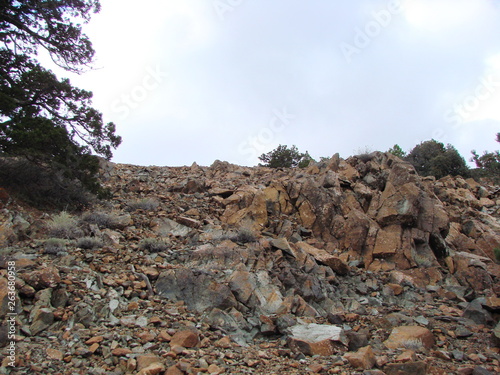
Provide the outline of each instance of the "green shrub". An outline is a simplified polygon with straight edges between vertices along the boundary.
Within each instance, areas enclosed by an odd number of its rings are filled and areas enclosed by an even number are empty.
[[[10,157],[0,157],[0,186],[8,189],[11,194],[17,198],[22,200],[32,206],[41,209],[77,209],[90,204],[95,198],[92,194],[87,191],[79,181],[71,180],[56,172],[52,169],[47,168],[21,157],[14,158]]]
[[[94,237],[83,237],[79,239],[78,239],[75,245],[79,248],[89,250],[99,248],[103,246],[103,242],[101,239]]]
[[[62,211],[62,212],[53,217],[48,223],[49,236],[50,235],[57,238],[61,238],[72,239],[81,237],[83,235],[83,231],[79,228],[77,220],[71,215],[67,211]]]
[[[498,247],[494,249],[494,253],[496,261],[499,262],[500,262],[500,247]]]
[[[57,255],[62,252],[66,252],[66,240],[59,238],[50,238],[44,242],[44,253],[46,254],[50,254]]]
[[[139,248],[144,251],[148,251],[153,253],[160,252],[167,250],[169,246],[164,240],[151,238],[146,238],[141,240],[139,244]]]

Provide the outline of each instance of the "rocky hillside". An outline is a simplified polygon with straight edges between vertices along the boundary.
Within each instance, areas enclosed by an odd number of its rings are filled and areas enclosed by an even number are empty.
[[[499,278],[500,267],[495,260],[495,249],[500,247],[500,188],[460,178],[419,178],[412,166],[389,154],[374,153],[344,160],[337,156],[304,169],[281,170],[243,167],[217,161],[211,167],[147,167],[103,163],[101,180],[113,193],[113,199],[87,208],[81,213],[42,213],[21,204],[0,188],[0,318],[0,343],[3,359],[0,374],[242,374],[500,374]]]

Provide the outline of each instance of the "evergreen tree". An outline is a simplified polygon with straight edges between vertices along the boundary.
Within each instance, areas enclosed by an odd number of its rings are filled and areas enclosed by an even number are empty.
[[[23,1],[9,0],[0,0],[0,130],[0,155],[23,157],[70,180],[76,179],[93,191],[99,190],[95,174],[98,168],[98,161],[94,153],[108,159],[112,158],[112,150],[121,143],[121,138],[115,134],[115,127],[113,123],[104,124],[101,113],[92,107],[92,93],[73,87],[68,79],[58,79],[55,74],[41,66],[36,59],[39,49],[45,49],[57,65],[70,72],[81,73],[90,67],[94,54],[91,42],[82,31],[81,24],[88,22],[92,14],[100,10],[99,0],[27,0]]]
[[[290,148],[285,145],[279,145],[277,148],[265,154],[263,154],[258,158],[265,163],[263,164],[259,164],[267,167],[276,168],[284,168],[303,167],[307,167],[311,161],[314,161],[308,152],[304,153],[300,153],[295,145]]]
[[[469,170],[464,159],[453,146],[449,144],[445,147],[443,143],[438,142],[434,139],[429,141],[423,142],[413,148],[405,159],[413,165],[418,173],[423,176],[434,176],[439,179],[447,175],[460,175],[466,178],[469,174]]]
[[[481,157],[474,149],[472,152],[473,156],[471,159],[476,165],[479,170],[477,174],[482,177],[483,176],[487,177],[500,178],[500,153],[498,150],[493,152],[484,152]],[[497,133],[496,137],[496,141],[500,143],[500,133]]]

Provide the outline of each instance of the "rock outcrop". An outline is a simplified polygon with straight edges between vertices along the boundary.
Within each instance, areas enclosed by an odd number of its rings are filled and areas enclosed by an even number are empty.
[[[390,154],[377,152],[344,160],[337,156],[304,169],[246,168],[218,161],[209,167],[147,167],[102,163],[102,181],[113,193],[113,199],[74,215],[86,240],[68,239],[49,251],[46,244],[51,235],[47,223],[55,214],[42,213],[19,205],[9,196],[0,209],[0,245],[0,285],[7,285],[9,262],[16,261],[15,294],[0,290],[1,318],[7,317],[10,298],[15,299],[17,360],[18,371],[45,373],[47,369],[86,368],[88,373],[163,373],[167,374],[212,373],[355,373],[359,370],[390,374],[499,372],[498,335],[500,267],[495,259],[495,249],[500,247],[500,188],[455,176],[438,180],[418,177],[413,167]],[[8,324],[0,328],[0,344],[8,347]]]

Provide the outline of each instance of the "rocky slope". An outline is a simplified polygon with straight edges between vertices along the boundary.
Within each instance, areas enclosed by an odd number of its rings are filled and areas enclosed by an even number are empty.
[[[102,163],[102,182],[112,190],[114,198],[71,215],[39,212],[18,203],[1,190],[0,233],[0,318],[0,343],[4,357],[0,374],[316,374],[500,374],[499,285],[500,267],[495,261],[495,248],[500,247],[500,188],[460,178],[420,178],[410,165],[389,154],[375,153],[343,160],[337,156],[305,169],[280,170],[241,167],[217,161],[210,167],[147,167]],[[16,330],[15,341],[8,335]]]

